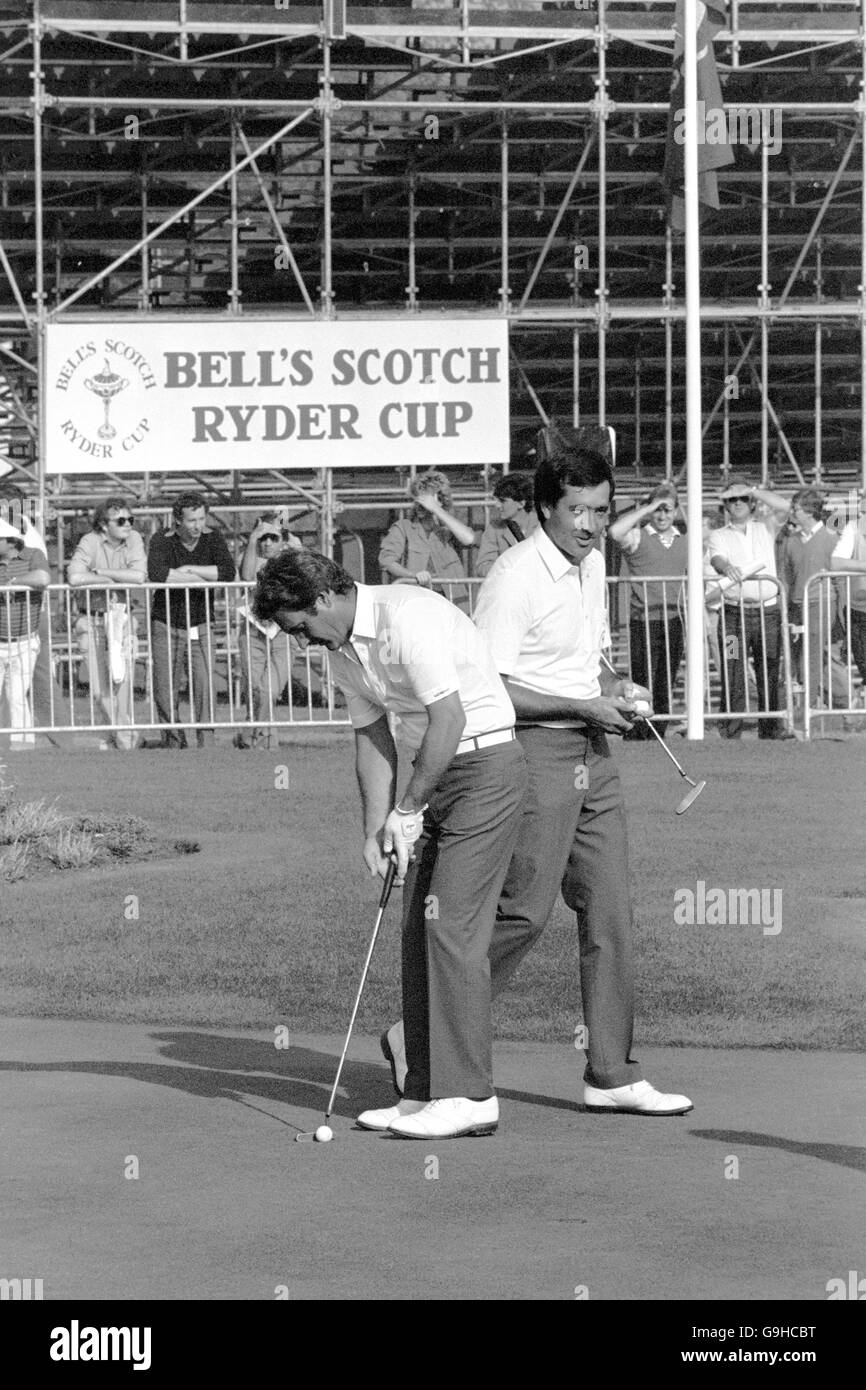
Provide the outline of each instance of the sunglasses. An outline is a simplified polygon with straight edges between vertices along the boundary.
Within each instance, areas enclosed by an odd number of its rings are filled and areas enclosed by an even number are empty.
[[[726,504],[730,504],[736,502],[740,502],[747,503],[751,501],[751,497],[748,495],[734,496],[725,499]]]
[[[133,523],[133,518],[129,516],[119,517],[111,519],[117,525],[121,526],[132,525]]]

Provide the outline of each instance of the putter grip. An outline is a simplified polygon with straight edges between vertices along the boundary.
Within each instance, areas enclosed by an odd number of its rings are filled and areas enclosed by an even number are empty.
[[[391,856],[384,880],[379,902],[379,909],[382,910],[387,904],[393,885],[397,869],[397,863],[396,858]]]

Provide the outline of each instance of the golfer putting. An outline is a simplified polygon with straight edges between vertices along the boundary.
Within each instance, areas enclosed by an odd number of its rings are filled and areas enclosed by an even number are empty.
[[[254,601],[254,616],[296,637],[302,647],[315,642],[330,650],[332,674],[345,695],[355,737],[356,767],[363,813],[363,861],[370,875],[386,878],[391,853],[396,856],[398,878],[405,881],[402,932],[402,983],[406,1070],[400,1103],[360,1114],[358,1125],[411,1140],[493,1134],[500,1119],[492,1074],[489,950],[498,900],[517,837],[526,782],[525,760],[514,730],[514,710],[483,637],[468,617],[441,596],[418,587],[362,585],[327,557],[306,551],[289,551],[269,561],[259,575]],[[397,717],[402,738],[415,751],[412,776],[397,796],[397,753],[387,716]]]

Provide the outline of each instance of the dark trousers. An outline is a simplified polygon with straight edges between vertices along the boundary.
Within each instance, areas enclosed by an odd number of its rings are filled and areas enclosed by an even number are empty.
[[[402,932],[403,1008],[408,1073],[404,1090],[406,1098],[424,1100],[446,1097],[486,1098],[493,1094],[490,964],[488,958],[498,900],[520,824],[520,809],[526,789],[526,766],[520,744],[515,741],[455,757],[430,798],[422,833],[406,878]]]
[[[164,743],[186,747],[186,735],[179,726],[179,693],[188,686],[192,715],[195,723],[202,724],[207,720],[214,721],[213,667],[210,625],[199,625],[197,640],[190,639],[187,629],[170,627],[155,619],[151,625],[151,643],[154,699],[159,721],[172,727],[164,736]],[[213,738],[213,728],[196,730],[199,746]]]
[[[628,849],[625,811],[618,772],[604,734],[530,727],[517,731],[527,759],[529,782],[515,850],[500,898],[490,956],[494,995],[505,986],[546,925],[560,890],[577,919],[584,1021],[588,1032],[586,1082],[606,1089],[631,1084],[641,1079],[640,1069],[632,1054],[634,1003],[631,911],[628,878]]]
[[[671,697],[684,653],[684,635],[682,622],[677,615],[649,619],[640,613],[634,611],[631,616],[630,635],[630,663],[632,680],[650,689],[654,713],[669,714],[671,706]],[[651,739],[652,735],[644,721],[639,721],[629,733],[628,738],[637,740]]]
[[[788,612],[792,625],[808,627],[809,641],[808,695],[811,708],[818,706],[846,708],[848,703],[848,683],[841,666],[834,661],[830,647],[832,620],[825,603],[814,601],[809,605],[808,614],[804,616],[803,604],[789,600]],[[802,635],[793,638],[791,650],[792,663],[801,682],[805,682],[805,645]]]
[[[859,611],[852,608],[849,612],[851,629],[851,646],[852,658],[860,673],[862,680],[866,683],[866,611]]]
[[[720,712],[745,711],[749,655],[753,658],[759,708],[769,710],[779,708],[779,666],[781,650],[781,620],[778,607],[746,608],[726,604],[722,611],[722,625],[720,629],[721,669],[721,695]],[[774,738],[782,726],[777,718],[758,718],[759,738]],[[742,731],[743,720],[720,721],[720,732],[723,737],[735,737]]]

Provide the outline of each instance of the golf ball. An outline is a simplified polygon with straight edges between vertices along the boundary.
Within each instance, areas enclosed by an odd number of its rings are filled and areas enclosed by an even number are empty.
[[[634,701],[634,708],[636,713],[641,714],[645,714],[649,713],[651,709],[651,705],[649,701],[639,699]]]
[[[317,1142],[324,1143],[331,1141],[333,1137],[333,1131],[328,1125],[321,1125],[315,1132],[314,1138]]]

